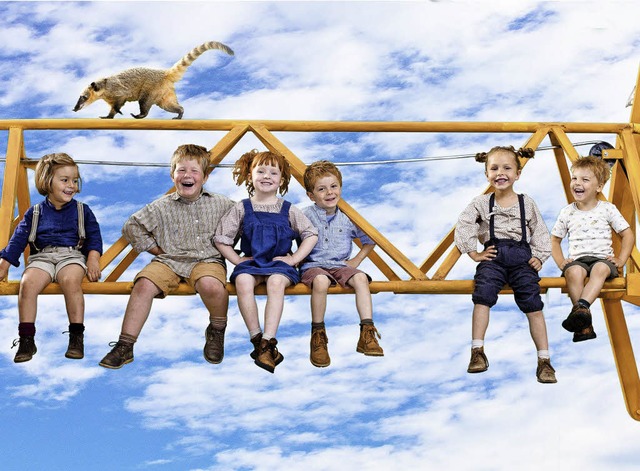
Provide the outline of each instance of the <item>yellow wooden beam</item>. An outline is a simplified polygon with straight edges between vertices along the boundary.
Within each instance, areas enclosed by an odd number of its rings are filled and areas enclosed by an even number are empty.
[[[20,170],[20,160],[23,143],[23,134],[21,129],[13,127],[9,129],[4,178],[2,189],[2,198],[0,204],[0,247],[6,247],[10,238],[11,232],[13,226],[12,222],[14,217],[16,199],[18,188],[18,177]]]

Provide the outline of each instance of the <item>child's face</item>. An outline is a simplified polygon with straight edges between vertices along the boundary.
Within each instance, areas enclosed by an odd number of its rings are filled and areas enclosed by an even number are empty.
[[[79,173],[77,167],[73,166],[61,166],[54,170],[51,186],[51,190],[47,196],[48,199],[58,210],[65,204],[71,201],[78,190]]]
[[[172,180],[175,185],[177,193],[186,200],[190,201],[194,201],[198,199],[201,193],[203,186],[207,179],[201,166],[198,160],[190,160],[186,159],[178,162],[172,175]]]
[[[307,192],[307,194],[312,201],[319,207],[327,212],[327,214],[334,214],[341,196],[341,186],[336,176],[332,175],[327,175],[316,180],[315,184],[312,192]]]
[[[504,152],[498,151],[488,157],[486,169],[486,176],[488,181],[493,188],[497,190],[508,190],[519,178],[520,172],[517,168],[516,157],[509,152]]]
[[[271,194],[275,195],[279,188],[281,182],[282,174],[278,166],[274,166],[267,164],[259,164],[254,167],[251,172],[251,178],[256,194],[267,195]]]
[[[597,200],[598,193],[602,191],[603,185],[599,183],[597,178],[592,170],[588,168],[577,168],[572,171],[572,175],[570,185],[573,197],[579,203],[591,203]]]

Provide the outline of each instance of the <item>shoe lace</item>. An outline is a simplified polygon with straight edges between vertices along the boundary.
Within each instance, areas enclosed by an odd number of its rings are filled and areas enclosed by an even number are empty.
[[[367,341],[375,341],[375,338],[377,335],[378,339],[381,339],[381,334],[380,334],[375,326],[370,326],[366,329],[365,333],[365,337]]]
[[[14,338],[11,348],[12,349],[17,346],[19,346],[20,342],[20,338],[16,338],[15,340]]]
[[[312,341],[313,349],[316,350],[320,349],[324,349],[328,343],[328,339],[325,331],[317,330],[312,333]]]

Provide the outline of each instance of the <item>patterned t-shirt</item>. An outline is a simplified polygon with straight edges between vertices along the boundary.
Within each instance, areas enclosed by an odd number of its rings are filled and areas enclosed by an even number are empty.
[[[614,256],[611,228],[619,233],[631,226],[627,222],[614,204],[604,201],[600,201],[593,209],[587,211],[579,210],[574,202],[562,209],[552,230],[551,234],[562,239],[568,234],[569,248],[568,258],[575,259],[585,256],[603,257]]]

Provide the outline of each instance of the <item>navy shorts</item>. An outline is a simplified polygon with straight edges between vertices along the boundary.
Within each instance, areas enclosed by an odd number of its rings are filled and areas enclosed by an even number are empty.
[[[483,261],[479,263],[474,277],[475,285],[472,297],[473,303],[492,307],[496,304],[500,290],[507,284],[512,288],[517,306],[525,313],[541,311],[544,305],[541,298],[538,272],[527,263],[532,256],[529,244],[521,241],[507,240],[500,240],[485,244],[485,248],[493,244],[498,250],[496,258],[490,261]]]

